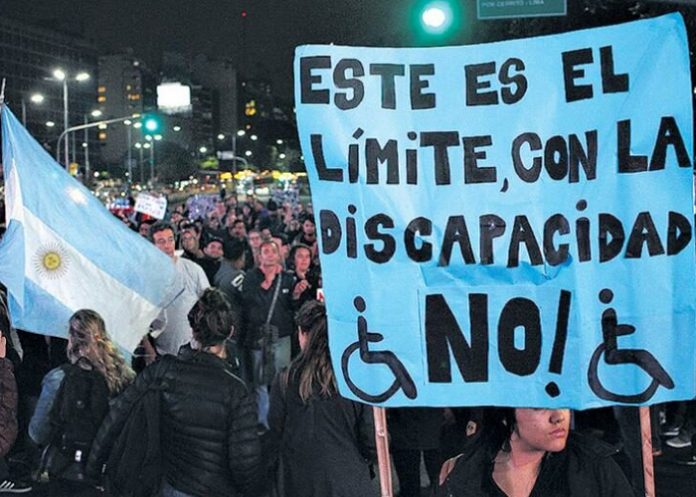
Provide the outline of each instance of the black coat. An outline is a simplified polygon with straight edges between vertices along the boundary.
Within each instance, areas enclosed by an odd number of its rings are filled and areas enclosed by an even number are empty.
[[[100,461],[104,461],[135,400],[151,385],[161,383],[163,389],[160,424],[164,477],[172,487],[189,494],[202,497],[216,496],[232,497],[242,494],[255,484],[261,467],[261,447],[257,432],[257,414],[254,396],[248,392],[244,382],[233,374],[225,361],[207,352],[185,350],[173,361],[160,361],[145,369],[136,380],[116,401],[95,439],[90,455],[88,472],[93,474]]]
[[[368,497],[377,495],[376,486],[371,482],[370,467],[376,456],[374,422],[371,407],[342,398],[338,394],[328,397],[314,396],[305,404],[300,397],[298,383],[290,378],[286,388],[281,388],[281,379],[287,375],[278,374],[272,386],[268,419],[272,437],[276,438],[280,446],[282,477],[286,497]]]
[[[634,497],[631,487],[620,468],[611,457],[616,451],[604,443],[591,438],[571,433],[566,447],[563,451],[546,455],[530,497]],[[492,476],[494,459],[499,448],[490,446],[485,437],[473,441],[459,460],[443,485],[438,490],[437,497],[501,497],[505,495],[495,484]]]
[[[295,329],[294,320],[294,314],[296,310],[296,302],[292,301],[293,275],[286,271],[281,271],[275,278],[271,286],[266,290],[261,287],[265,277],[260,269],[256,268],[246,273],[242,293],[243,317],[242,335],[239,342],[244,346],[253,348],[260,337],[259,328],[266,322],[276,285],[280,277],[280,287],[276,304],[271,320],[271,324],[277,326],[279,337],[291,336]]]

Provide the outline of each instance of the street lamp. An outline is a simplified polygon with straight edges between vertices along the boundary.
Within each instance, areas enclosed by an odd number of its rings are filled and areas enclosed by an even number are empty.
[[[68,86],[69,76],[66,72],[59,68],[53,71],[53,80],[62,83],[63,91],[63,111],[64,131],[69,129],[69,115],[68,92]],[[69,144],[66,136],[66,140],[64,144],[64,165],[67,169],[69,162]],[[80,72],[74,76],[74,81],[81,82],[87,81],[90,77],[88,73],[84,72]]]
[[[29,101],[37,105],[42,103],[45,99],[43,95],[39,93],[35,93],[30,96]],[[26,127],[26,103],[24,97],[21,97],[22,124]]]

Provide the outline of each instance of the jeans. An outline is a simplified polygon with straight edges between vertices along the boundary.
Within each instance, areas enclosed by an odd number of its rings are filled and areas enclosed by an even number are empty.
[[[276,344],[274,359],[276,373],[289,365],[290,361],[291,343],[291,337],[287,336],[279,338]],[[268,385],[257,385],[255,389],[257,399],[258,411],[258,422],[268,428],[268,421],[269,399]],[[262,361],[263,359],[261,350],[250,350],[251,355],[252,368],[256,369],[262,367]]]

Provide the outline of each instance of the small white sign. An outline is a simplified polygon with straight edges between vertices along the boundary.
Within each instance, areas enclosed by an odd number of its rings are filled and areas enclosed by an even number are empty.
[[[140,212],[161,220],[165,217],[167,206],[167,199],[162,196],[156,196],[146,193],[140,193],[136,200],[135,211]]]

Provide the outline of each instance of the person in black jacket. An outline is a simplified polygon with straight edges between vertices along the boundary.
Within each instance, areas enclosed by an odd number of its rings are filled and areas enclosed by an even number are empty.
[[[248,382],[254,386],[258,405],[258,423],[264,427],[268,426],[267,418],[269,405],[268,394],[268,386],[272,381],[274,373],[289,365],[291,356],[291,336],[294,331],[294,315],[298,295],[293,295],[294,283],[293,276],[282,268],[279,248],[272,240],[261,243],[259,255],[259,266],[246,273],[242,293],[243,325],[238,341],[246,350],[246,371]],[[271,340],[264,340],[272,326],[276,336]],[[277,291],[275,306],[271,304]],[[265,326],[267,319],[271,327]],[[270,345],[270,351],[264,349]]]
[[[616,450],[597,440],[569,432],[570,412],[566,409],[548,409],[496,408],[490,410],[484,419],[482,431],[471,442],[463,454],[445,463],[440,478],[439,497],[633,497],[632,489],[622,471],[611,457]]]
[[[345,399],[339,395],[329,355],[326,313],[324,305],[316,301],[309,301],[298,312],[299,341],[302,351],[286,370],[277,376],[272,387],[269,416],[271,445],[280,445],[281,477],[285,497],[368,497],[378,494],[370,478],[370,466],[376,455],[374,424],[371,407]]]
[[[116,401],[95,439],[88,463],[88,474],[99,473],[103,463],[107,459],[110,448],[135,402],[149,386],[160,384],[162,389],[161,418],[160,422],[163,483],[162,497],[231,497],[243,495],[257,484],[261,460],[261,446],[256,430],[256,406],[253,397],[242,380],[234,375],[225,359],[226,350],[225,343],[233,330],[234,317],[224,294],[219,290],[210,288],[206,290],[188,314],[197,349],[183,348],[175,361],[159,361],[145,369],[130,388]]]

